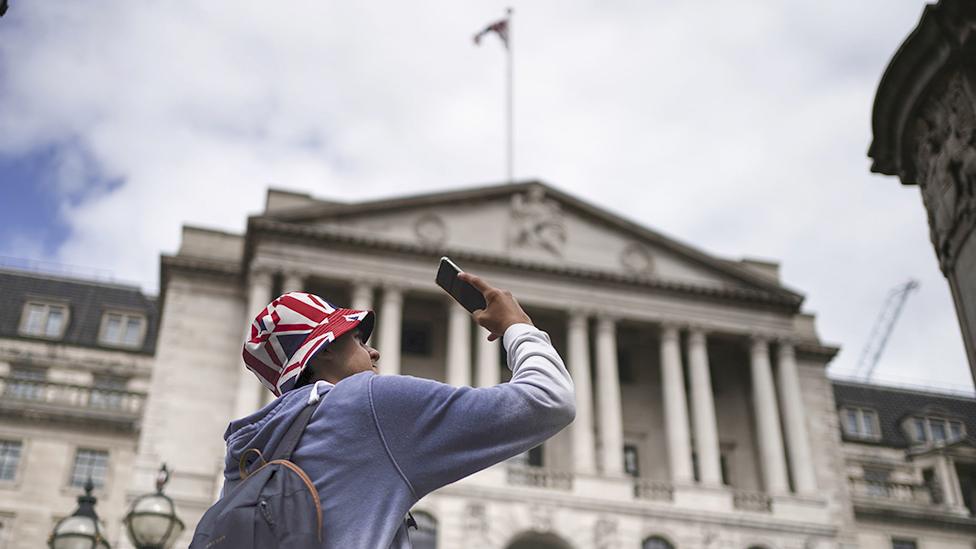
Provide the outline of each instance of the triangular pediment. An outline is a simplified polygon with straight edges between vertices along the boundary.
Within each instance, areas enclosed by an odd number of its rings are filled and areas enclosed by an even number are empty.
[[[781,286],[775,279],[775,266],[753,262],[741,263],[714,257],[641,225],[615,215],[543,183],[527,182],[346,204],[297,199],[292,193],[282,193],[287,200],[272,199],[273,191],[269,194],[269,211],[263,216],[282,222],[333,231],[345,231],[377,239],[446,250],[459,250],[479,255],[552,266],[559,269],[597,271],[701,287],[756,289],[799,300],[800,296]]]

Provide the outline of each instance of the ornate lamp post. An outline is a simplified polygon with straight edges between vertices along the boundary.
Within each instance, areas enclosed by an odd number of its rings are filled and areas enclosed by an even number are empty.
[[[78,507],[72,515],[63,519],[57,523],[48,541],[48,547],[52,549],[111,549],[103,534],[99,520],[94,507],[97,500],[92,494],[94,486],[90,477],[84,487],[85,493],[77,498]]]
[[[132,544],[139,549],[169,549],[181,535],[185,527],[183,522],[176,516],[174,503],[171,498],[163,494],[163,488],[169,480],[170,474],[164,463],[157,476],[155,493],[143,495],[134,501],[130,510],[124,520],[128,537]]]

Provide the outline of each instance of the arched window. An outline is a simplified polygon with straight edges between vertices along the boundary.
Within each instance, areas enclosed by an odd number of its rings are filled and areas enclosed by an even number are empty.
[[[421,511],[415,511],[411,513],[417,524],[417,530],[408,529],[408,533],[413,549],[437,549],[437,522],[435,518],[428,513]]]
[[[641,549],[674,549],[674,546],[666,539],[662,537],[658,536],[652,536],[645,539],[642,544]]]

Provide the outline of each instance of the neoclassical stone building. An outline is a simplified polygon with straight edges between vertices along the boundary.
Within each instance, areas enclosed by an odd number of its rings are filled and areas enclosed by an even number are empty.
[[[191,525],[220,489],[222,434],[229,420],[255,410],[268,395],[240,364],[239,348],[247,318],[282,291],[308,290],[357,308],[375,308],[379,316],[374,342],[382,354],[381,370],[480,386],[495,384],[506,376],[502,353],[432,281],[439,256],[445,255],[514,293],[564,356],[579,389],[575,425],[519,460],[489,470],[429,496],[418,507],[436,522],[440,547],[518,547],[520,536],[546,536],[572,547],[639,547],[646,538],[679,546],[796,547],[854,541],[832,392],[824,368],[837,349],[819,341],[812,316],[801,312],[802,296],[781,284],[775,263],[716,258],[543,184],[531,182],[342,205],[282,191],[269,191],[265,212],[250,218],[244,236],[185,227],[179,253],[162,257],[160,341],[139,453],[147,479],[163,459],[176,471],[171,489]]]
[[[167,489],[188,529],[179,546],[186,546],[196,521],[221,489],[224,431],[229,421],[259,407],[269,396],[241,363],[240,346],[250,317],[280,292],[299,289],[320,293],[336,303],[375,309],[380,316],[373,342],[381,351],[381,370],[481,387],[508,379],[502,351],[432,282],[439,257],[445,255],[515,293],[538,325],[549,332],[577,382],[577,419],[569,428],[530,452],[429,495],[414,510],[421,530],[411,532],[417,548],[564,549],[766,548],[973,549],[976,452],[969,433],[976,432],[976,399],[828,380],[824,368],[838,350],[819,341],[812,316],[801,311],[802,296],[782,285],[775,263],[718,259],[540,183],[530,182],[344,205],[284,191],[269,191],[264,212],[249,218],[245,235],[186,227],[178,253],[162,256],[159,300],[128,287],[25,273],[0,273],[0,526],[0,549],[33,549],[42,545],[55,521],[73,511],[78,479],[92,472],[101,480],[98,509],[113,547],[127,548],[121,521],[132,499],[149,491],[162,461],[174,471]]]

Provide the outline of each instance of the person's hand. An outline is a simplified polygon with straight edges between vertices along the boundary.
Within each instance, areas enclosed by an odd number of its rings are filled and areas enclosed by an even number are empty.
[[[530,317],[525,313],[510,291],[499,289],[491,286],[480,277],[466,272],[462,272],[457,276],[462,280],[469,283],[483,294],[486,302],[486,308],[475,310],[472,314],[476,322],[490,332],[488,340],[493,341],[503,336],[508,327],[517,323],[523,323],[532,324]]]

